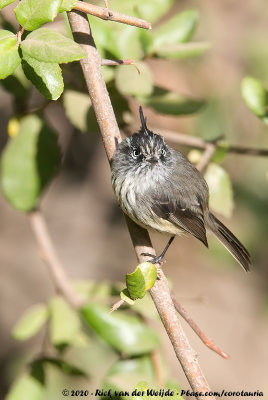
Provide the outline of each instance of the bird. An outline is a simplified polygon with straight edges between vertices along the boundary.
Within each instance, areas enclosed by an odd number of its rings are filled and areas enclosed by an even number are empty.
[[[242,267],[246,272],[250,270],[251,263],[250,254],[243,245],[235,236],[209,209],[209,190],[206,182],[202,175],[188,159],[180,152],[167,145],[162,136],[148,129],[141,105],[139,111],[141,126],[140,130],[119,143],[112,158],[111,165],[111,179],[115,195],[123,212],[141,227],[171,236],[166,246],[160,256],[156,256],[146,253],[142,255],[151,256],[151,263],[160,264],[175,237],[185,234],[191,234],[208,248],[207,231],[211,231]]]

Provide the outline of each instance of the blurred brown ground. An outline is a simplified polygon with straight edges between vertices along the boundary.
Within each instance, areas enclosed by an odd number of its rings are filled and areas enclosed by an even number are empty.
[[[234,186],[236,205],[232,221],[224,221],[248,247],[253,256],[253,271],[247,275],[210,237],[210,252],[193,238],[177,238],[167,255],[167,262],[164,267],[179,301],[183,303],[200,326],[216,343],[232,356],[229,361],[224,360],[204,347],[186,325],[185,329],[198,355],[201,365],[213,390],[261,390],[268,393],[268,342],[267,306],[267,220],[268,188],[266,176],[267,159],[246,156],[228,155],[223,164],[230,173]],[[61,173],[49,188],[42,201],[42,207],[57,250],[69,276],[74,279],[123,280],[125,273],[132,270],[136,262],[124,220],[115,202],[110,183],[110,172],[100,137],[74,132],[59,105],[54,103],[47,108],[46,115],[59,134],[61,143],[66,150],[64,166]],[[255,49],[261,60],[263,56],[260,43],[267,42],[267,1],[261,0],[177,1],[177,9],[193,6],[201,10],[200,24],[196,37],[213,41],[214,47],[207,57],[198,62],[176,62],[150,61],[156,82],[169,88],[195,96],[219,98],[228,121],[225,135],[230,142],[243,145],[268,148],[267,128],[247,109],[240,96],[240,81],[247,74],[258,75],[268,85],[267,62],[266,56],[266,77],[264,66],[252,62]],[[16,212],[0,197],[0,256],[1,268],[0,293],[1,332],[0,365],[4,392],[6,367],[10,361],[26,349],[33,351],[38,348],[38,338],[24,345],[13,340],[10,335],[10,330],[23,311],[36,302],[46,301],[53,293],[53,287],[38,253],[27,216]],[[196,130],[196,117],[176,118],[157,116],[147,109],[148,126],[153,119],[153,126],[192,133]],[[12,113],[11,97],[0,88],[0,146],[6,141],[6,124]],[[188,387],[163,328],[164,353],[172,375],[184,387]],[[153,241],[158,252],[163,248],[166,239],[153,234]],[[133,112],[138,106],[133,103]]]

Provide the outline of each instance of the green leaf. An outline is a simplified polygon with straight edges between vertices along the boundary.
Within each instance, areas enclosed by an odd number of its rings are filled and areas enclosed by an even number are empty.
[[[212,47],[212,44],[209,42],[191,42],[189,43],[185,43],[172,45],[165,45],[161,46],[156,50],[156,54],[160,57],[168,59],[183,59],[190,58],[202,55]]]
[[[102,66],[102,74],[105,81],[107,83],[113,80],[115,76],[115,68],[113,67],[106,66]]]
[[[144,297],[146,293],[145,284],[145,280],[142,272],[140,268],[137,267],[135,271],[133,273],[129,274],[126,275],[126,281],[127,289],[132,299],[136,299]]]
[[[139,31],[136,27],[130,26],[122,26],[121,30],[118,33],[117,29],[114,33],[115,40],[120,59],[133,59],[137,61],[143,58],[144,53],[143,52],[142,45],[139,38]]]
[[[138,265],[138,267],[142,272],[143,276],[145,280],[145,287],[146,291],[150,289],[153,287],[157,278],[157,269],[155,265],[150,262],[144,262]]]
[[[17,39],[15,35],[11,32],[6,30],[0,30],[0,79],[5,79],[9,75],[11,75],[19,65],[21,61],[18,51]]]
[[[192,37],[198,22],[199,14],[198,10],[192,9],[188,9],[176,15],[172,18],[168,19],[168,21],[160,26],[160,27],[155,29],[153,33],[153,46],[154,50],[156,50],[164,45],[176,44],[181,43],[188,42]]]
[[[93,16],[88,15],[88,17],[92,31],[94,34],[94,40],[96,41],[96,45],[100,53],[103,58],[121,58],[117,46],[117,42],[118,36],[115,35],[114,32],[117,33],[122,31],[118,28],[118,24],[107,24],[107,22]]]
[[[126,287],[125,289],[123,289],[120,293],[120,298],[125,302],[130,305],[134,305],[135,301],[130,295]]]
[[[16,324],[12,331],[12,336],[17,340],[26,340],[30,338],[36,334],[40,330],[47,320],[49,315],[47,306],[44,304],[38,304],[31,307],[20,319]]]
[[[78,334],[81,328],[80,318],[76,311],[72,309],[72,308],[65,300],[60,297],[56,297],[51,300],[50,305],[51,316],[50,333],[50,337],[52,342],[55,346],[69,344],[73,342]]]
[[[109,93],[111,100],[112,104],[116,104],[115,110],[115,114],[117,122],[120,127],[127,125],[132,122],[132,113],[131,113],[129,108],[129,104],[125,97],[120,93],[116,89],[115,85],[110,85],[109,89]]]
[[[174,4],[174,0],[139,0],[134,2],[135,6],[133,7],[137,8],[139,17],[149,21],[152,23],[156,22],[158,20],[168,12],[173,4]],[[134,14],[129,14],[132,15]]]
[[[44,384],[32,374],[24,373],[12,386],[5,400],[43,400],[45,392]]]
[[[228,142],[227,142],[222,141],[218,142],[218,145],[213,155],[211,160],[216,163],[220,163],[224,160],[230,146]]]
[[[46,364],[50,364],[60,369],[63,373],[74,376],[86,376],[85,372],[75,366],[64,360],[59,359],[50,357],[43,357],[34,361],[33,365],[37,366],[39,365],[43,367],[45,363]]]
[[[105,377],[104,386],[105,390],[110,388],[117,391],[123,390],[127,390],[131,394],[137,383],[145,380],[149,382],[148,383],[150,388],[155,382],[154,370],[150,356],[139,356],[141,357],[136,357],[129,360],[120,360],[115,363],[110,369]],[[118,398],[127,398],[122,396],[121,396]]]
[[[78,0],[62,0],[62,1],[59,12],[69,11],[73,9],[76,5]]]
[[[17,0],[0,0],[0,10],[7,6],[8,5],[16,1]]]
[[[149,389],[149,385],[147,382],[143,381],[142,381],[137,384],[132,392],[132,400],[140,400],[144,399],[148,397],[147,394],[147,389]]]
[[[25,40],[21,44],[21,48],[24,54],[26,54],[35,59],[46,62],[51,63],[66,63],[82,59],[82,58],[86,57],[86,52],[76,43],[72,40],[53,30],[46,28],[41,28],[29,34]]]
[[[147,262],[138,265],[134,272],[126,275],[126,279],[127,289],[132,299],[143,298],[148,290],[153,286],[157,277],[157,270],[154,264]]]
[[[166,383],[166,387],[174,392],[174,395],[170,397],[174,400],[184,400],[183,398],[180,394],[182,389],[181,388],[176,381],[169,381]]]
[[[53,100],[57,100],[63,92],[64,86],[61,70],[60,66],[56,63],[51,63],[41,62],[25,54],[24,54],[22,62],[22,67],[24,72],[26,76],[34,85],[40,92],[43,96],[49,99]]]
[[[18,99],[24,99],[28,95],[28,91],[30,84],[29,80],[26,78],[22,69],[21,65],[12,73],[14,74],[10,75],[5,79],[1,81],[1,83],[5,90],[9,92]]]
[[[42,25],[53,20],[56,16],[58,14],[61,3],[62,0],[43,0],[41,5],[39,0],[21,0],[17,6],[14,11],[17,19],[21,26],[23,26],[27,31],[32,31],[38,28]]]
[[[2,170],[1,181],[3,192],[8,201],[17,209],[23,211],[29,211],[35,208],[38,204],[42,191],[58,170],[60,163],[60,153],[57,142],[57,139],[54,133],[40,118],[35,115],[30,115],[22,119],[19,132],[17,136],[10,140],[3,153],[2,160]]]
[[[226,114],[224,111],[224,106],[221,100],[215,100],[210,99],[206,104],[206,108],[205,106],[198,115],[195,121],[195,130],[194,135],[202,137],[206,141],[216,141],[222,136],[223,132],[231,130],[229,119],[231,118],[226,118]]]
[[[149,56],[153,54],[153,41],[152,32],[144,29],[140,29],[142,30],[139,30],[140,39],[142,47],[144,54],[144,56]]]
[[[140,75],[137,70],[134,66],[120,66],[117,68],[115,80],[116,86],[119,92],[126,95],[137,95],[141,96],[150,95],[153,90],[153,79],[152,74],[150,69],[146,63],[141,62],[136,64],[140,72]]]
[[[154,331],[149,328],[138,318],[121,311],[117,311],[113,313],[110,313],[108,308],[94,303],[84,306],[81,311],[86,321],[96,333],[102,337],[103,339],[117,350],[125,354],[132,356],[150,352],[160,344],[157,336]]]
[[[257,79],[253,77],[248,76],[243,79],[241,84],[242,96],[244,100],[250,109],[260,118],[264,118],[268,116],[268,93],[261,82]]]
[[[88,113],[91,106],[91,101],[88,95],[84,93],[72,90],[65,90],[63,97],[63,101],[65,112],[67,116],[71,122],[75,127],[83,132],[87,132],[87,127]]]
[[[149,96],[137,96],[137,100],[141,102],[144,105],[151,107],[156,111],[160,113],[172,115],[181,115],[194,113],[200,110],[204,106],[205,102],[202,100],[195,100],[174,92],[159,87],[155,87],[153,93]]]
[[[229,176],[227,172],[220,166],[216,164],[210,163],[204,175],[205,180],[206,180],[209,187],[210,196],[209,199],[210,208],[217,212],[226,217],[230,217],[232,213],[234,205],[233,200],[233,194],[231,181]]]

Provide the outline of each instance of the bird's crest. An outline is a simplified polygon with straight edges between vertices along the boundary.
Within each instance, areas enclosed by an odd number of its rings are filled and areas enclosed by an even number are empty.
[[[144,133],[148,133],[148,129],[146,123],[146,118],[144,117],[143,110],[141,106],[139,106],[139,112],[141,123],[142,131],[143,129]]]

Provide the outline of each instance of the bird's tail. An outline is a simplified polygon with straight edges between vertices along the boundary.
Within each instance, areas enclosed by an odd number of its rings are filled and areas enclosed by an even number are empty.
[[[208,222],[207,227],[211,230],[224,246],[232,255],[246,271],[250,270],[251,261],[250,259],[250,255],[246,249],[241,243],[224,224],[219,221],[214,215],[210,213],[208,218]]]

